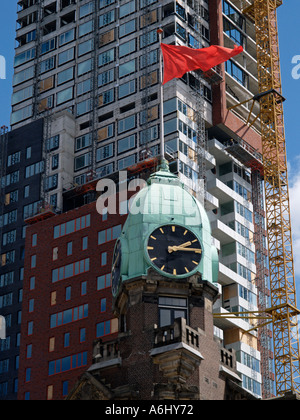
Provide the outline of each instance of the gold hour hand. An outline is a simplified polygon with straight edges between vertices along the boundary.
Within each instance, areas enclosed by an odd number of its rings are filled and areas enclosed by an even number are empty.
[[[189,242],[187,242],[179,246],[169,246],[168,248],[168,252],[171,253],[174,251],[175,251],[177,250],[173,248],[177,248],[180,247],[184,248],[190,246],[192,244],[189,240]]]

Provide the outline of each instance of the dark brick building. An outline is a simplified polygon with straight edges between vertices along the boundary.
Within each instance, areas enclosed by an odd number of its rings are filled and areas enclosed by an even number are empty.
[[[111,261],[115,242],[120,233],[121,226],[125,221],[126,215],[118,215],[100,216],[96,210],[96,202],[91,203],[59,215],[49,212],[33,218],[27,222],[31,224],[27,229],[22,326],[22,336],[20,352],[20,363],[18,399],[55,400],[64,398],[74,385],[78,378],[92,363],[92,343],[96,338],[111,339],[118,330],[118,323],[111,311],[112,303],[110,284]]]

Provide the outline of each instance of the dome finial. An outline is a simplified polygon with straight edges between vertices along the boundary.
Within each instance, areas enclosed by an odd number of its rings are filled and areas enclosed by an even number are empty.
[[[169,162],[164,158],[161,159],[161,165],[160,163],[159,169],[160,171],[169,172],[170,172],[169,166]]]

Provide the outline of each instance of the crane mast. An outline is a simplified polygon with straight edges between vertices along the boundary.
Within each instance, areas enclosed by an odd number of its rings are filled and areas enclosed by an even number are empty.
[[[297,318],[300,312],[297,308],[293,255],[289,197],[283,105],[279,51],[277,19],[277,8],[282,4],[282,0],[253,0],[250,6],[249,1],[245,2],[243,11],[245,15],[255,23],[256,31],[257,57],[260,111],[265,194],[266,213],[271,301],[271,308],[266,310],[272,318],[273,330],[275,376],[277,395],[283,395],[289,392],[300,393],[299,340]]]

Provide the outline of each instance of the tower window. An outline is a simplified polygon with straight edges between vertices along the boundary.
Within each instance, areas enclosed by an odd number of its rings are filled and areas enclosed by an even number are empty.
[[[173,324],[176,318],[183,318],[187,319],[187,298],[169,297],[159,297],[159,323],[160,327],[162,327]]]

